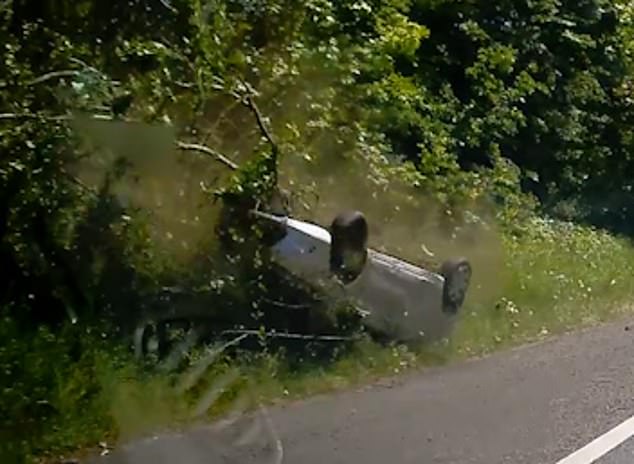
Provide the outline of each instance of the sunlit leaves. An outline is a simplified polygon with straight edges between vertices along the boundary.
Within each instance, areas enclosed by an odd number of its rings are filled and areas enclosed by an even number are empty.
[[[380,12],[377,21],[377,29],[382,47],[384,48],[385,52],[391,55],[403,55],[409,58],[413,58],[421,40],[425,38],[429,35],[429,30],[423,25],[411,21],[402,13],[385,9]]]

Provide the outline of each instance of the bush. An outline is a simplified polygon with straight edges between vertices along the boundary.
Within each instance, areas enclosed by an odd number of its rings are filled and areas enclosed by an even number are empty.
[[[55,333],[43,327],[33,333],[23,334],[7,313],[3,311],[0,330],[3,342],[0,352],[0,364],[3,368],[0,377],[2,392],[0,432],[2,443],[0,454],[4,462],[26,462],[30,456],[43,454],[51,450],[73,449],[79,446],[96,443],[113,427],[109,418],[109,406],[101,384],[105,364],[116,358],[115,352],[97,336],[87,334],[76,327],[69,327]]]

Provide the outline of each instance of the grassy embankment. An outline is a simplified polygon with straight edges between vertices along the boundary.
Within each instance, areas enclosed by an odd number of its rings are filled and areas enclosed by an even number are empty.
[[[385,348],[365,341],[328,365],[307,362],[301,370],[289,369],[280,357],[264,353],[237,366],[220,359],[208,368],[195,387],[184,393],[173,385],[180,385],[167,375],[144,373],[122,353],[115,353],[106,342],[96,342],[93,335],[84,335],[79,343],[68,343],[64,337],[54,337],[44,332],[26,342],[11,342],[11,324],[5,319],[2,326],[3,347],[0,351],[0,364],[4,367],[3,417],[12,418],[11,411],[29,411],[16,428],[15,421],[3,425],[2,442],[16,454],[52,455],[104,441],[123,439],[164,425],[191,420],[193,411],[200,406],[201,392],[222,382],[227,388],[203,414],[212,415],[227,412],[230,408],[291,397],[295,398],[365,382],[379,376],[392,375],[414,368],[482,354],[574,328],[610,319],[629,311],[634,289],[632,284],[634,249],[628,242],[603,232],[574,225],[535,219],[518,238],[506,233],[503,239],[504,266],[475,281],[475,288],[454,337],[449,344],[415,353],[400,347]],[[499,286],[499,292],[478,292],[477,286]],[[78,362],[69,349],[74,345],[82,354]],[[76,334],[69,330],[68,337],[76,339]]]

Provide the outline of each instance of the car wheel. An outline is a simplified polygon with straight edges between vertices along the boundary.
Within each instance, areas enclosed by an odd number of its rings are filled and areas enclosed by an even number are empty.
[[[470,263],[465,258],[460,258],[445,261],[441,267],[440,274],[444,277],[443,294],[443,312],[450,314],[456,314],[465,301],[467,291],[471,280],[472,270]]]
[[[331,224],[330,269],[344,284],[349,283],[356,279],[364,268],[367,256],[368,226],[367,222],[363,214],[358,211],[346,211],[337,215]]]
[[[159,353],[163,347],[165,340],[165,336],[164,327],[159,323],[150,322],[137,326],[137,327],[134,333],[134,348],[136,359],[146,359],[153,356],[157,358],[159,357]]]
[[[138,326],[134,336],[134,347],[135,353],[138,359],[152,359],[159,361],[165,358],[176,341],[184,337],[192,328],[191,321],[180,319],[152,321]]]

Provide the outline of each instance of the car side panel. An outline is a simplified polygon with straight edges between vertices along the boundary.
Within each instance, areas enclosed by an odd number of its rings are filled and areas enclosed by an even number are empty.
[[[364,270],[358,278],[346,287],[346,292],[366,313],[364,323],[370,327],[403,342],[415,342],[421,340],[439,339],[448,335],[454,322],[452,317],[442,312],[442,288],[444,280],[441,276],[386,255],[371,252]]]
[[[271,248],[273,259],[293,274],[309,283],[317,285],[334,297],[346,297],[353,300],[365,316],[364,324],[395,339],[406,342],[441,338],[450,334],[455,318],[442,312],[442,289],[445,281],[442,276],[399,259],[368,249],[368,258],[364,269],[358,278],[344,287],[332,285],[329,266],[330,235],[327,230],[316,225],[288,218],[286,221],[287,235]]]
[[[288,227],[288,232],[286,236],[271,248],[273,259],[283,266],[289,271],[299,277],[310,281],[314,279],[328,274],[329,270],[329,250],[330,242],[325,240],[325,235],[322,228],[322,233],[312,234],[306,233],[306,231],[297,229],[293,227]]]

